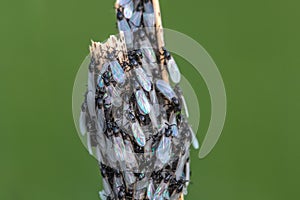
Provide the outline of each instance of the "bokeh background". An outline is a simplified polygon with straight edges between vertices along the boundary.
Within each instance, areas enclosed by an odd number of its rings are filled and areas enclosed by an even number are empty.
[[[299,126],[300,74],[299,37],[300,2],[291,0],[254,0],[250,1],[230,0],[225,1],[217,0],[182,1],[162,0],[161,4],[164,26],[187,34],[202,44],[214,59],[223,77],[227,92],[228,104],[227,119],[222,136],[214,150],[208,157],[202,160],[197,159],[197,151],[192,150],[192,182],[190,186],[188,200],[200,199],[211,200],[268,200],[299,199],[299,169],[300,165],[299,146],[300,137]],[[98,200],[98,192],[101,188],[99,171],[95,159],[89,156],[79,139],[73,123],[71,101],[73,83],[79,66],[87,54],[90,39],[100,41],[117,32],[112,0],[61,1],[57,0],[0,1],[0,89],[1,93],[0,128],[0,200]],[[205,84],[199,74],[196,74],[185,60],[178,58],[179,65],[184,75],[189,78],[195,88],[201,105],[201,126],[197,136],[201,141],[208,126],[210,114],[210,104],[209,97]]]

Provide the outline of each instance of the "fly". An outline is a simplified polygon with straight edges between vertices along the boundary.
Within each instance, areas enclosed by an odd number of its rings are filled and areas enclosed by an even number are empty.
[[[163,47],[162,49],[162,53],[161,54],[163,57],[164,64],[167,65],[168,71],[171,78],[174,83],[179,83],[181,78],[181,75],[178,67],[174,59],[171,55],[169,51],[165,50],[167,49]]]
[[[177,124],[180,124],[181,118],[181,105],[174,91],[168,83],[163,80],[157,80],[156,82],[156,86],[159,91],[170,101],[169,107],[170,107],[167,111],[169,114],[172,110],[173,111],[178,115],[176,117],[178,121]]]
[[[140,46],[142,47],[141,50],[142,51],[144,56],[145,56],[147,62],[150,63],[156,63],[156,55],[149,40],[145,34],[146,33],[142,30],[140,30]]]
[[[156,86],[159,91],[170,101],[173,101],[171,100],[175,97],[177,98],[175,93],[174,91],[169,84],[170,83],[165,82],[167,81],[161,80],[157,80],[156,82]]]

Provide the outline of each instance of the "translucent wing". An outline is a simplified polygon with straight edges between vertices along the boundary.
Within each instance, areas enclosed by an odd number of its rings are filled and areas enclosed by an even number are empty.
[[[130,171],[131,170],[135,168],[138,168],[138,164],[136,159],[135,154],[133,150],[132,145],[130,141],[126,141],[125,139],[124,144],[125,142],[126,158],[127,167]]]
[[[131,184],[135,183],[136,179],[136,178],[132,172],[128,171],[129,172],[124,173],[124,178],[127,185],[131,185]]]
[[[134,137],[136,141],[139,146],[144,147],[146,143],[146,139],[142,129],[141,129],[140,125],[136,122],[137,123],[133,123],[131,126],[132,132]]]
[[[105,192],[104,190],[103,190],[99,192],[99,196],[101,200],[107,200],[107,196],[108,196]]]
[[[118,61],[114,61],[110,62],[110,67],[112,72],[113,78],[117,83],[119,83],[123,84],[125,81],[126,76],[124,71]]]
[[[170,159],[171,153],[171,138],[169,137],[165,137],[167,136],[163,135],[160,142],[156,152],[156,157],[160,160],[162,164],[166,164]]]
[[[109,65],[110,64],[106,62],[106,63],[103,64],[101,70],[100,71],[100,75],[104,74],[108,69]]]
[[[119,0],[119,4],[122,6],[126,5],[127,4],[133,0]]]
[[[133,32],[130,30],[128,30],[124,32],[125,39],[127,47],[129,48],[127,49],[132,49],[133,47]]]
[[[156,56],[152,48],[149,48],[152,46],[146,46],[140,50],[144,53],[143,54],[145,57],[148,63],[155,63],[156,61]]]
[[[158,186],[158,187],[155,192],[153,196],[153,199],[151,200],[162,200],[163,198],[164,193],[167,187],[167,184],[163,182]]]
[[[143,20],[145,27],[154,27],[155,23],[155,17],[154,13],[143,13]]]
[[[106,194],[109,196],[111,194],[112,190],[112,189],[107,179],[105,178],[103,178],[103,185],[105,193]]]
[[[136,27],[140,27],[141,23],[142,13],[141,11],[135,11],[132,16],[130,20],[131,23]]]
[[[186,168],[185,166],[186,172],[185,173],[186,177],[187,178],[185,178],[187,182],[186,183],[184,194],[187,195],[188,192],[187,189],[188,186],[190,181],[190,164],[189,160],[186,164]]]
[[[122,138],[120,137],[113,137],[114,143],[114,150],[117,157],[118,161],[124,161],[125,159],[125,146]]]
[[[138,80],[138,81],[143,88],[148,92],[151,90],[151,82],[150,80],[143,69],[141,68],[136,68],[135,70],[136,76]]]
[[[153,106],[154,112],[157,118],[160,114],[159,104],[155,90],[152,90],[150,93],[150,99]]]
[[[116,166],[116,157],[113,147],[113,143],[106,137],[105,137],[107,148],[105,149],[106,153],[105,156],[106,154],[106,158],[108,162],[108,163],[111,167]]]
[[[145,115],[150,113],[150,104],[143,90],[139,90],[135,92],[136,101],[137,101],[140,111],[144,114],[145,114]]]
[[[166,81],[162,80],[157,80],[156,82],[156,86],[159,91],[168,99],[171,101],[173,97],[176,97],[176,95],[174,91],[171,87]]]
[[[180,97],[182,101],[182,103],[184,106],[186,117],[189,118],[189,113],[187,105],[185,99],[183,95],[180,96]]]
[[[155,109],[151,106],[151,107],[150,111],[149,116],[151,120],[153,127],[158,128],[158,122],[157,117],[155,113]]]
[[[189,145],[187,145],[185,150],[185,154],[181,156],[180,157],[176,170],[175,174],[176,176],[176,180],[180,180],[182,178],[184,167],[185,164],[187,159],[188,159],[189,153]]]
[[[153,198],[155,192],[155,188],[152,180],[151,179],[147,188],[147,198],[150,200]]]
[[[96,149],[96,157],[98,162],[103,162],[103,158],[102,154],[100,150],[101,147],[98,145]]]
[[[128,19],[130,19],[132,17],[134,8],[134,5],[132,1],[128,2],[125,6],[124,4],[124,17]]]
[[[145,193],[145,189],[140,189],[142,190],[136,190],[134,194],[134,199],[144,199]]]
[[[119,93],[120,92],[116,89],[117,88],[111,85],[110,85],[106,88],[109,90],[107,90],[110,97],[110,100],[113,105],[117,107],[120,107],[122,104],[122,99]]]
[[[103,133],[104,129],[104,124],[105,120],[104,111],[102,109],[98,109],[97,112],[97,119],[98,131],[99,129],[100,133]]]
[[[154,11],[152,3],[150,0],[146,1],[144,1],[144,11],[147,13],[153,13]]]
[[[168,71],[171,78],[174,83],[179,83],[181,78],[181,75],[178,67],[174,59],[173,60],[173,56],[168,62],[167,65]]]
[[[121,19],[123,20],[119,20],[118,23],[118,27],[120,31],[126,32],[130,32],[130,27],[127,21],[125,20],[127,19]]]

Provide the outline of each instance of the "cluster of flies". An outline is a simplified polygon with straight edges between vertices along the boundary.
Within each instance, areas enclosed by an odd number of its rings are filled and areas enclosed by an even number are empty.
[[[100,192],[101,199],[112,200],[138,200],[142,199],[157,200],[169,199],[178,200],[182,193],[187,193],[187,189],[190,179],[189,147],[192,142],[195,148],[199,146],[193,131],[186,120],[189,116],[187,106],[181,90],[178,84],[180,80],[180,72],[171,54],[164,48],[159,49],[152,46],[155,42],[153,38],[154,33],[149,29],[138,29],[146,27],[154,27],[154,15],[152,2],[148,0],[119,0],[120,6],[117,10],[117,17],[120,31],[129,31],[132,37],[125,34],[126,44],[132,46],[121,59],[117,49],[105,52],[106,57],[101,59],[92,56],[89,67],[88,88],[81,108],[80,121],[80,130],[83,136],[86,135],[88,151],[97,157],[103,179],[104,190]],[[160,63],[166,68],[173,83],[174,87],[167,81],[163,79]]]

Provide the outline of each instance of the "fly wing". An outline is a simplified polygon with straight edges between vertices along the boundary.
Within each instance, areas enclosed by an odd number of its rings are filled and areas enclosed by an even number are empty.
[[[108,93],[110,97],[111,102],[114,106],[119,107],[122,105],[122,99],[120,95],[118,90],[112,85],[110,85],[106,88],[108,89]]]
[[[168,99],[171,101],[173,97],[176,97],[176,95],[174,91],[171,87],[166,81],[162,80],[157,80],[156,82],[156,86],[159,91]]]
[[[102,178],[103,180],[103,185],[105,193],[106,193],[109,197],[112,192],[112,189],[107,179],[106,178]]]
[[[158,147],[156,151],[156,155],[157,159],[159,159],[160,160],[162,164],[166,164],[170,160],[171,152],[171,139],[170,137],[166,137],[164,134],[163,137],[162,137]]]
[[[151,44],[149,42],[148,47],[146,43],[146,45],[141,45],[144,47],[141,50],[146,59],[147,62],[150,63],[155,63],[156,61],[156,56],[152,48],[151,49]]]
[[[153,106],[153,109],[156,117],[158,117],[160,114],[159,110],[160,112],[159,104],[155,90],[152,90],[150,93],[150,99]]]
[[[126,155],[126,161],[128,170],[138,169],[136,168],[138,168],[138,164],[136,159],[135,154],[133,150],[132,145],[130,141],[124,141],[125,145]]]
[[[151,106],[151,107],[150,111],[149,116],[151,120],[152,124],[154,128],[158,128],[159,126],[158,127],[158,122],[157,117],[155,113],[155,109]]]
[[[130,19],[132,17],[134,8],[134,5],[132,1],[130,1],[125,5],[124,6],[124,12],[123,10],[124,16],[125,18]]]
[[[174,83],[179,83],[181,79],[181,75],[178,67],[173,57],[172,56],[171,60],[168,61],[167,66],[169,74],[171,78]]]
[[[141,112],[145,115],[150,113],[150,104],[143,90],[139,90],[137,91],[136,91],[135,95],[137,103]]]
[[[154,13],[143,13],[143,18],[145,27],[154,27],[155,23],[155,17]]]
[[[185,98],[182,94],[180,97],[182,101],[182,103],[184,106],[185,113],[187,118],[189,118],[189,112]]]
[[[185,163],[189,156],[189,145],[186,145],[185,154],[180,156],[180,158],[178,162],[178,165],[175,172],[176,180],[180,180],[182,177],[183,172]]]
[[[163,182],[158,186],[158,187],[155,192],[153,196],[153,199],[151,200],[159,200],[163,199],[163,196],[165,191],[167,187],[167,184]]]
[[[144,147],[146,143],[146,139],[142,129],[141,129],[140,125],[136,122],[137,123],[133,123],[131,127],[133,135],[136,141],[139,146]]]
[[[136,27],[140,27],[141,23],[142,16],[142,12],[140,11],[135,11],[132,16],[130,20],[131,23]]]
[[[130,27],[127,21],[125,20],[127,19],[122,19],[124,20],[119,20],[118,23],[118,27],[120,31],[126,32],[130,32]]]
[[[125,81],[126,76],[124,71],[118,61],[112,61],[110,64],[111,72],[112,70],[113,79],[118,83],[123,84]]]
[[[153,199],[154,194],[155,192],[155,188],[152,180],[151,179],[147,188],[147,197],[149,200]]]
[[[154,10],[152,2],[150,0],[148,1],[144,1],[144,9],[145,13],[154,13]]]
[[[97,112],[97,123],[99,132],[102,133],[104,132],[105,124],[104,126],[105,120],[104,111],[102,109],[98,109]]]
[[[131,0],[118,0],[118,3],[122,6],[124,6],[129,3],[133,1]]]
[[[151,85],[152,85],[150,80],[146,73],[145,72],[142,68],[136,68],[135,70],[136,76],[138,80],[138,81],[142,87],[143,87],[145,91],[149,92],[151,89]]]
[[[114,145],[114,150],[117,157],[117,160],[120,161],[124,161],[125,159],[125,146],[122,138],[120,137],[113,137]]]

